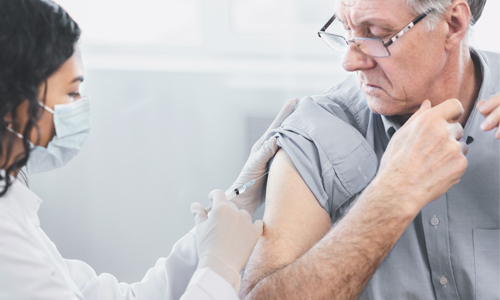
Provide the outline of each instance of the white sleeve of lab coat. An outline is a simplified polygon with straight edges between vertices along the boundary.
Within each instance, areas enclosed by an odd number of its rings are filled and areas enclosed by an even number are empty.
[[[185,293],[180,300],[238,300],[239,298],[231,284],[222,277],[212,270],[208,268],[202,268],[204,269],[197,270],[193,276]]]
[[[174,246],[171,253],[168,257],[159,259],[154,267],[149,270],[141,282],[131,284],[119,283],[115,277],[110,274],[104,273],[97,276],[95,272],[90,266],[83,262],[75,260],[64,260],[67,266],[71,277],[80,290],[86,300],[102,299],[111,300],[121,300],[144,299],[152,300],[159,299],[165,300],[178,299],[183,295],[196,269],[198,262],[197,248],[194,234],[190,232],[180,239]]]

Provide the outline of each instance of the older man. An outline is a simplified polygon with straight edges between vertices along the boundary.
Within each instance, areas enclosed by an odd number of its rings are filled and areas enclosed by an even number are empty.
[[[355,74],[322,95],[302,99],[295,112],[275,134],[282,148],[272,164],[268,184],[264,234],[258,243],[247,267],[240,296],[255,299],[471,299],[499,299],[500,147],[493,133],[480,130],[482,117],[476,106],[477,100],[489,98],[500,92],[500,55],[470,49],[467,38],[469,28],[480,16],[485,0],[338,0],[336,14],[318,34],[333,48],[346,51],[342,67]],[[344,27],[344,32],[324,33],[329,26],[336,28],[335,23]],[[496,126],[486,123],[481,128],[489,130]],[[498,109],[494,118],[498,125]],[[492,110],[479,107],[481,112]]]

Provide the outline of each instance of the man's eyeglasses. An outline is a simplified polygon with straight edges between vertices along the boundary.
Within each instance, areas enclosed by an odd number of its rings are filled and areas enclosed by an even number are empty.
[[[389,39],[388,43],[384,43],[381,39],[375,38],[370,38],[354,37],[351,39],[347,40],[344,36],[325,32],[327,28],[331,25],[336,18],[335,13],[330,19],[321,29],[318,33],[318,35],[327,45],[336,50],[343,52],[347,51],[348,45],[351,41],[364,53],[373,57],[386,57],[391,56],[388,47],[391,45],[408,31],[415,25],[431,13],[435,9],[430,9],[417,17],[400,31]]]

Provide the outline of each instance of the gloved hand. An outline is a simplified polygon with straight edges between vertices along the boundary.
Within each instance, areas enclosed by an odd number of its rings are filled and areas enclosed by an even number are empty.
[[[294,110],[299,100],[298,98],[287,101],[279,113],[266,132],[253,146],[249,157],[242,170],[234,183],[227,191],[228,192],[233,190],[239,186],[257,178],[267,172],[267,165],[270,159],[276,154],[278,147],[276,144],[276,138],[272,136],[269,140],[264,141],[265,138],[270,131],[280,127],[283,122]],[[235,203],[239,209],[245,209],[251,216],[255,211],[259,203],[263,189],[263,185],[267,178],[266,176],[258,180],[242,194],[234,198],[231,202]]]
[[[195,233],[199,259],[198,269],[207,267],[211,269],[221,276],[232,285],[238,294],[241,283],[240,272],[247,263],[250,256],[255,246],[263,231],[263,223],[260,219],[253,224],[250,214],[244,210],[238,210],[236,205],[226,200],[225,193],[221,190],[214,190],[210,194],[213,204],[211,212],[207,215],[206,210],[198,203],[191,204],[191,211],[195,217],[196,227]]]

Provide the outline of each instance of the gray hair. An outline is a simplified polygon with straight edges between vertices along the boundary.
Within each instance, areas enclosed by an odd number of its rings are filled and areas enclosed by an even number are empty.
[[[446,10],[450,6],[454,0],[407,0],[407,6],[413,11],[418,14],[421,14],[432,8],[434,9],[434,13],[433,13],[423,20],[425,24],[427,30],[433,30],[438,19]],[[470,26],[474,25],[480,17],[486,2],[486,0],[467,0],[471,11],[471,15]]]

